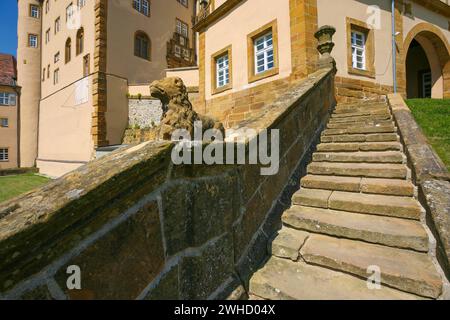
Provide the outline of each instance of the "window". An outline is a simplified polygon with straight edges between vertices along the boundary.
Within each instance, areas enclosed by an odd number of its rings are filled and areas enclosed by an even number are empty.
[[[47,79],[49,79],[50,75],[50,63],[47,68]]]
[[[50,1],[48,0],[45,2],[45,13],[47,14],[49,12],[50,8]]]
[[[8,128],[9,126],[9,122],[8,118],[1,118],[0,121],[0,127],[4,128]]]
[[[70,62],[71,58],[71,40],[69,37],[66,41],[65,48],[65,63],[66,63]]]
[[[38,36],[33,34],[29,34],[28,37],[28,46],[32,48],[38,48]]]
[[[0,148],[0,161],[7,162],[5,161],[9,161],[9,149],[7,148]]]
[[[54,85],[58,84],[59,82],[59,69],[55,69],[57,70],[54,70],[54,74],[53,77],[54,75],[53,81]]]
[[[146,34],[142,32],[137,32],[135,36],[134,55],[144,59],[149,60],[151,59],[150,55],[151,49],[151,44],[150,40]]]
[[[84,29],[82,28],[80,28],[77,33],[76,42],[76,54],[78,55],[82,53],[84,49]]]
[[[12,93],[2,92],[0,92],[0,105],[7,106],[15,106],[16,104],[16,95]]]
[[[54,25],[55,32],[54,30],[55,34],[59,32],[60,30],[60,17],[58,17],[55,21],[55,27]]]
[[[275,20],[260,28],[247,36],[248,42],[248,68],[249,84],[264,78],[278,74],[278,48],[277,21]]]
[[[71,21],[74,13],[73,7],[73,4],[71,3],[66,9],[66,22],[70,21],[70,19]]]
[[[348,73],[350,74],[372,78],[375,78],[376,73],[375,70],[375,51],[374,30],[364,22],[351,18],[347,18],[347,63]]]
[[[219,88],[224,86],[228,84],[229,82],[229,61],[228,54],[226,54],[216,60],[216,70],[217,70],[216,74],[217,80],[216,78],[217,87]]]
[[[356,31],[352,31],[351,34],[352,57],[352,64],[353,68],[359,69],[361,70],[365,70],[365,45],[366,39],[365,34]]]
[[[85,6],[86,2],[86,0],[78,0],[78,8],[80,9]]]
[[[150,2],[147,0],[133,0],[133,8],[139,12],[147,16],[151,15],[150,14]]]
[[[175,45],[175,56],[180,57],[181,57],[181,47],[177,45]]]
[[[50,40],[50,30],[49,28],[46,32],[46,37],[45,41],[47,44]]]
[[[185,23],[178,19],[176,21],[176,32],[181,35],[187,38],[188,38],[188,25]]]
[[[270,32],[258,38],[254,41],[255,63],[255,69],[257,74],[267,71],[274,68],[274,56],[273,41],[273,37],[272,32]]]
[[[211,63],[212,71],[211,78],[212,82],[211,85],[213,94],[216,94],[232,88],[232,48],[233,47],[229,46],[212,55]]]
[[[46,69],[44,68],[42,72],[42,82],[44,82],[45,81]]]
[[[54,63],[55,63],[59,62],[60,58],[60,52],[57,52],[54,56]]]
[[[40,11],[39,6],[31,4],[30,7],[30,16],[34,18],[37,18],[37,20],[40,16]]]
[[[187,7],[188,7],[188,0],[177,0],[179,3]]]

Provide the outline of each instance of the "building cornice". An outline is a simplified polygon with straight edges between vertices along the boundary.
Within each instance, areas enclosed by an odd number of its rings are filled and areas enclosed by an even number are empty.
[[[214,10],[201,20],[197,21],[195,25],[193,26],[193,30],[196,32],[200,32],[202,31],[213,23],[219,20],[220,19],[232,10],[238,5],[247,0],[227,0],[220,6],[216,9]]]
[[[445,2],[438,0],[412,0],[416,3],[432,11],[440,14],[445,16],[446,18],[450,17],[450,5]]]

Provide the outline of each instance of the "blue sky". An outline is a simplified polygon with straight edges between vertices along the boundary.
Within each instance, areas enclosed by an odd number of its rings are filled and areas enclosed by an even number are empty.
[[[2,39],[0,42],[0,53],[6,53],[16,55],[17,43],[17,0],[0,0],[0,38]]]

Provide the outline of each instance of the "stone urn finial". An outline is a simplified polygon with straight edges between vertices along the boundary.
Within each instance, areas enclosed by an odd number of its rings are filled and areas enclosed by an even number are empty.
[[[318,68],[331,67],[335,67],[335,59],[330,55],[335,45],[333,41],[333,36],[337,30],[331,26],[325,25],[318,29],[319,30],[315,33],[315,37],[318,41],[317,50],[320,52],[321,56],[318,63]]]

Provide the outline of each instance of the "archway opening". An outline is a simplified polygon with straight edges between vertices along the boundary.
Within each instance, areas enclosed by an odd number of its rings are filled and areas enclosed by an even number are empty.
[[[431,98],[432,96],[433,80],[431,67],[428,58],[424,49],[418,41],[415,38],[411,43],[408,52],[406,60],[407,93],[408,99],[415,98]]]

